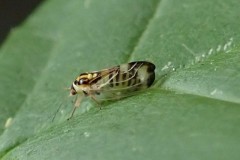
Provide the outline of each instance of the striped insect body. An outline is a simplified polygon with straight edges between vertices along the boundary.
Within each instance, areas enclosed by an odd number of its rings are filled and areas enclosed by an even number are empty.
[[[155,74],[154,72],[155,68],[155,64],[145,61],[136,61],[106,69],[99,71],[88,72],[80,74],[72,84],[70,90],[70,95],[83,94],[90,97],[98,103],[103,100],[112,100],[121,98],[126,97],[134,92],[150,87],[153,83],[155,79]],[[80,104],[75,104],[74,109],[70,118],[71,118],[76,108]]]

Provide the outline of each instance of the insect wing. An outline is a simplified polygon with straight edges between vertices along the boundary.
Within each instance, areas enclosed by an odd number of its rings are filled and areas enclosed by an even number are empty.
[[[123,64],[112,68],[107,71],[107,70],[100,71],[101,75],[101,78],[94,84],[92,84],[92,89],[96,91],[97,95],[96,96],[97,99],[117,99],[125,97],[127,97],[134,94],[133,91],[138,91],[144,88],[148,88],[153,82],[155,78],[155,76],[154,71],[155,67],[152,63],[143,61],[138,61],[140,62],[132,62],[127,64]]]

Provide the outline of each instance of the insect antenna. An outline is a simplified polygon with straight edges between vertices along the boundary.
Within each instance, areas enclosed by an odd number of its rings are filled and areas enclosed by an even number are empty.
[[[54,115],[51,121],[53,122],[55,120],[56,116],[63,104],[66,100],[68,97],[64,97],[63,101],[62,101],[54,114]],[[70,90],[70,88],[64,88],[64,90]]]
[[[61,107],[63,103],[63,101],[59,106],[55,113],[54,114],[53,119],[52,117],[52,122],[53,122],[55,118]]]

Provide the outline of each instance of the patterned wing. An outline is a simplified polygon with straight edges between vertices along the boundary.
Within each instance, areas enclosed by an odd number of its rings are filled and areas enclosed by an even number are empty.
[[[92,91],[96,91],[98,100],[99,99],[118,99],[123,97],[127,97],[129,95],[133,93],[133,91],[137,91],[148,87],[151,86],[155,78],[155,72],[154,74],[155,65],[149,62],[142,61],[138,61],[136,62],[132,62],[127,64],[123,64],[119,66],[114,67],[110,69],[104,70],[99,72],[100,75],[98,77],[92,84]]]

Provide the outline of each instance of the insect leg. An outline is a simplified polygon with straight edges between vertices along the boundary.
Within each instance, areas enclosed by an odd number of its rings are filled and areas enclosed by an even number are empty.
[[[93,95],[89,95],[93,101],[97,102],[96,103],[100,108],[101,110],[101,104]]]
[[[73,116],[76,110],[80,105],[82,98],[82,96],[78,96],[75,102],[73,110],[71,114],[71,116],[66,120],[70,120]]]

